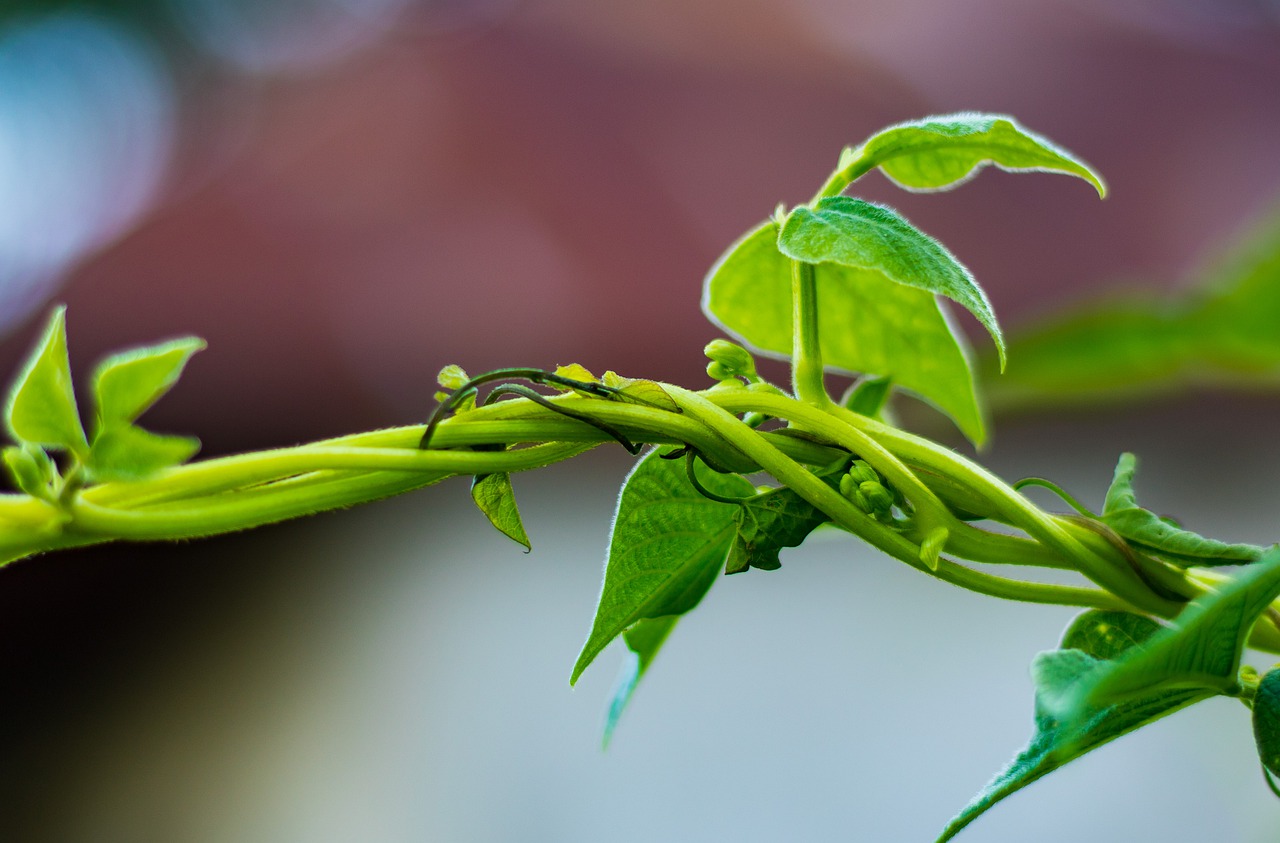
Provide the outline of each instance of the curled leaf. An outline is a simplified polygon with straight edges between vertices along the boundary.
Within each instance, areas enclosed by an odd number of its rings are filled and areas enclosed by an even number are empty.
[[[1101,520],[1126,540],[1170,561],[1186,565],[1212,566],[1219,565],[1235,565],[1256,561],[1264,551],[1261,547],[1245,544],[1229,544],[1202,536],[1181,528],[1170,521],[1137,505],[1133,484],[1137,463],[1136,457],[1131,453],[1123,453],[1117,464],[1113,480],[1105,499]]]

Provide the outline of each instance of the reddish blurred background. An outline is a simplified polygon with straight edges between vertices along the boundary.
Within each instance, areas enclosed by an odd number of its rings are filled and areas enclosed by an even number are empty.
[[[0,290],[3,371],[14,371],[52,301],[68,303],[72,366],[82,374],[106,351],[185,332],[210,340],[175,392],[149,416],[151,428],[200,435],[209,455],[421,420],[432,407],[433,373],[450,361],[470,369],[579,362],[592,369],[701,383],[701,346],[715,334],[698,311],[701,276],[727,244],[782,202],[805,200],[833,166],[840,148],[896,120],[967,109],[1007,112],[1087,159],[1108,178],[1113,196],[1101,204],[1087,185],[1055,177],[989,173],[954,194],[906,195],[873,174],[857,192],[891,204],[950,247],[984,284],[1006,327],[1123,282],[1174,287],[1280,193],[1280,6],[1265,0],[792,2],[516,0],[292,0],[282,3],[157,0],[124,4],[20,3],[0,15]],[[172,631],[218,624],[266,577],[307,578],[307,560],[272,565],[272,555],[297,527],[181,548],[107,548],[18,563],[4,572],[0,598],[0,664],[5,672],[0,767],[11,809],[38,829],[57,797],[58,735],[108,695],[116,673],[145,669]]]

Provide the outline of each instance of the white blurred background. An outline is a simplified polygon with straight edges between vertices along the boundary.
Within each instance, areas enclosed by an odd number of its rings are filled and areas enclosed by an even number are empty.
[[[157,429],[201,435],[208,455],[423,419],[437,368],[568,363],[698,384],[709,327],[697,310],[701,275],[728,243],[782,202],[808,197],[842,147],[895,120],[969,108],[1008,112],[1098,165],[1114,191],[1104,204],[1071,179],[989,173],[951,195],[909,196],[870,176],[863,195],[893,204],[973,268],[1011,332],[1024,319],[1124,283],[1174,289],[1280,194],[1280,6],[1267,0],[1110,2],[643,2],[366,0],[15,2],[0,12],[0,357],[12,372],[53,300],[68,302],[73,363],[81,373],[110,349],[190,331],[211,340],[175,393],[148,417]],[[33,559],[0,571],[0,825],[7,839],[65,841],[269,841],[928,840],[1030,736],[1030,657],[1053,646],[1071,611],[998,603],[939,585],[846,540],[786,552],[782,571],[726,579],[680,627],[639,691],[607,754],[597,746],[617,654],[610,650],[571,691],[567,674],[590,622],[622,455],[603,451],[515,482],[536,549],[528,557],[485,525],[460,483],[301,523],[182,546],[108,548]],[[1261,781],[1244,708],[1224,700],[1204,704],[1109,746],[1017,795],[964,832],[964,840],[1274,840],[1280,809]],[[990,463],[1008,478],[1041,473],[1097,504],[1120,450],[1141,454],[1140,494],[1193,527],[1237,541],[1275,541],[1275,397],[1197,394],[1125,412],[998,421]]]

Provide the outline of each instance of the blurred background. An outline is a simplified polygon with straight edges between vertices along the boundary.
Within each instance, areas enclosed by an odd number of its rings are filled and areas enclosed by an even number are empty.
[[[698,310],[701,277],[724,247],[782,202],[807,200],[849,144],[892,122],[965,108],[1010,113],[1098,166],[1113,190],[1106,203],[1074,179],[989,172],[955,193],[918,197],[869,175],[858,194],[890,203],[957,253],[985,286],[1006,328],[1122,285],[1175,290],[1280,197],[1280,5],[1274,0],[792,0],[661,0],[623,4],[565,0],[139,0],[120,2],[7,0],[0,18],[0,362],[12,373],[54,301],[67,302],[73,369],[122,346],[190,332],[210,340],[175,392],[147,417],[152,429],[200,435],[207,456],[424,419],[438,368],[570,363],[699,385],[710,328]],[[1031,734],[1030,658],[1055,644],[1072,611],[1000,604],[935,583],[845,540],[785,553],[783,570],[730,579],[678,629],[605,754],[597,740],[617,654],[610,650],[571,691],[567,674],[589,625],[623,454],[602,451],[515,483],[535,548],[527,557],[483,524],[460,482],[345,513],[194,544],[81,550],[14,564],[0,574],[0,823],[5,839],[67,841],[269,841],[929,840]],[[1229,540],[1274,542],[1277,394],[1176,396],[1136,409],[1000,420],[987,462],[1007,477],[1041,473],[1097,505],[1119,450],[1138,451],[1148,505]],[[1280,815],[1259,774],[1245,710],[1218,700],[1113,744],[1011,799],[964,834],[980,840],[1273,840]]]

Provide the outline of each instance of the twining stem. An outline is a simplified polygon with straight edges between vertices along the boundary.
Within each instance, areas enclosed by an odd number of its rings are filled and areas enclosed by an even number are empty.
[[[668,390],[687,414],[697,417],[778,480],[790,488],[836,523],[891,556],[943,580],[979,593],[1018,601],[1098,608],[1125,609],[1133,608],[1125,600],[1101,590],[1012,580],[969,569],[945,559],[939,559],[936,569],[932,569],[921,559],[919,546],[870,517],[804,467],[759,438],[737,418],[699,394],[668,386]]]
[[[1122,559],[1119,564],[1098,555],[1079,541],[1052,518],[989,472],[958,454],[933,443],[832,404],[827,412],[830,422],[823,424],[829,431],[836,422],[861,431],[880,443],[902,460],[919,464],[956,479],[980,496],[993,510],[1040,542],[1073,562],[1073,566],[1087,577],[1142,611],[1166,617],[1176,614],[1182,603],[1157,594]],[[732,412],[742,412],[747,405],[782,418],[801,417],[804,409],[783,396],[759,395],[739,406],[733,393],[725,393],[720,405]],[[815,423],[813,419],[804,415],[806,425]]]
[[[794,393],[798,399],[815,407],[824,408],[830,406],[832,402],[825,388],[822,356],[819,337],[817,291],[814,264],[792,260],[793,336],[792,375]]]

